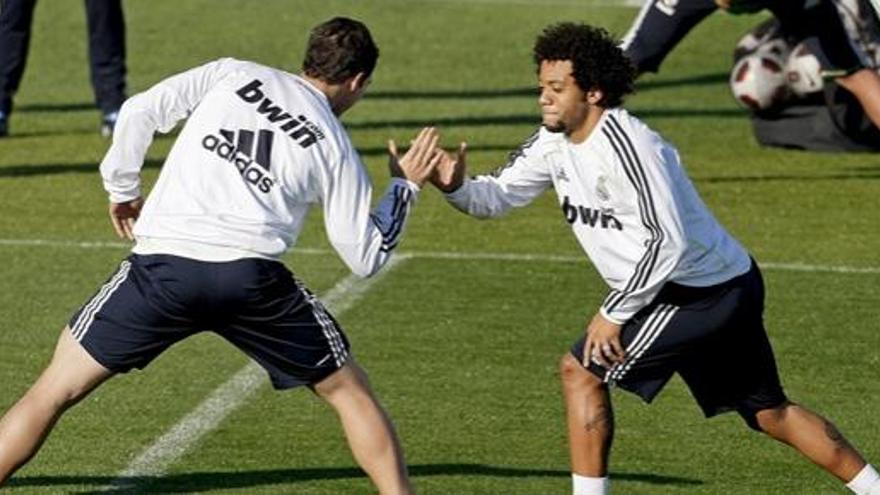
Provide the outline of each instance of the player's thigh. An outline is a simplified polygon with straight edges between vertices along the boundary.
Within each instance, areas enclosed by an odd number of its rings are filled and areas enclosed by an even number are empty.
[[[199,300],[199,293],[210,287],[201,274],[188,264],[176,263],[174,258],[165,256],[146,256],[132,255],[121,263],[118,269],[96,293],[71,318],[69,326],[71,335],[98,363],[115,372],[123,373],[135,368],[144,368],[170,346],[199,330],[200,322],[189,314]]]
[[[223,326],[217,330],[219,334],[253,359],[267,371],[275,389],[284,389],[317,383],[343,367],[350,357],[350,346],[347,338],[338,322],[321,302],[279,262],[264,260],[253,260],[230,266],[222,276],[235,280],[248,280],[247,284],[239,282],[238,287],[253,287],[238,294],[230,293],[228,306],[229,310]]]
[[[60,335],[51,361],[32,388],[31,392],[43,399],[62,404],[74,403],[84,397],[102,383],[112,377],[114,373],[99,363],[80,345],[73,338],[69,328],[65,328]]]

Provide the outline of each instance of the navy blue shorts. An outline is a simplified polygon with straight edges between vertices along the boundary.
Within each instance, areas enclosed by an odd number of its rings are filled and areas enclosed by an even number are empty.
[[[752,428],[757,428],[754,416],[758,411],[779,406],[787,400],[781,386],[773,353],[763,323],[764,287],[759,269],[754,262],[749,272],[716,286],[697,288],[670,283],[663,288],[653,302],[638,313],[622,327],[621,342],[627,353],[625,361],[608,369],[590,361],[588,369],[606,382],[634,393],[650,403],[675,372],[679,373],[707,417],[731,410],[738,412]],[[571,353],[583,363],[584,336],[572,346]]]
[[[85,305],[74,314],[69,324],[73,336],[95,360],[113,372],[127,372],[134,368],[143,368],[171,345],[201,331],[214,331],[260,364],[269,374],[274,387],[280,389],[316,383],[342,367],[349,355],[349,343],[338,323],[315,297],[280,262],[255,258],[216,263],[200,261],[168,255],[132,255],[120,264],[118,270]]]

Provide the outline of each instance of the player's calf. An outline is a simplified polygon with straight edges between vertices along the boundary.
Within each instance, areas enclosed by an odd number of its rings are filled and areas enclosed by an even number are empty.
[[[754,416],[759,429],[774,439],[790,445],[811,461],[824,469],[845,483],[855,493],[861,495],[880,494],[880,477],[874,469],[849,442],[832,422],[800,405],[786,401],[778,406],[758,411]]]

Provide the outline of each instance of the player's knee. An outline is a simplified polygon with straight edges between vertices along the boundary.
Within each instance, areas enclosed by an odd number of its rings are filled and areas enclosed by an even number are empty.
[[[352,360],[349,360],[346,364],[331,374],[320,381],[311,385],[312,390],[326,400],[332,403],[334,398],[338,396],[367,395],[372,397],[371,387],[368,377],[365,371]]]
[[[793,403],[786,401],[776,406],[749,413],[742,414],[745,421],[752,429],[765,433],[772,436],[777,436],[782,429],[788,415],[789,409]]]
[[[602,383],[597,377],[584,368],[572,354],[567,353],[559,360],[559,374],[565,388],[576,388],[585,391],[601,388]]]

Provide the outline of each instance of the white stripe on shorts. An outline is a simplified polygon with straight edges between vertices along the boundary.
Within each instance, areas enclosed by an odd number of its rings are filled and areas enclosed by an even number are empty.
[[[322,331],[330,346],[336,364],[339,368],[345,363],[347,355],[346,350],[338,329],[322,304],[306,287],[301,284],[299,280],[295,280],[296,284],[307,299],[308,303],[312,306],[314,316],[321,327]]]
[[[607,382],[612,382],[621,380],[637,361],[650,347],[660,335],[679,308],[679,307],[667,304],[661,304],[656,308],[646,320],[636,337],[627,347],[626,352],[628,356],[625,361],[614,366],[607,372],[604,381]]]
[[[636,18],[628,31],[621,41],[619,47],[624,51],[628,49],[632,43],[638,31],[642,26],[647,15],[651,8],[654,8],[654,0],[650,0],[644,2]]]
[[[74,339],[79,342],[84,337],[94,320],[95,315],[97,314],[109,298],[126,279],[130,269],[130,262],[126,260],[121,263],[119,270],[116,273],[83,308],[76,322],[71,330]]]

